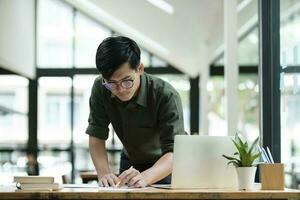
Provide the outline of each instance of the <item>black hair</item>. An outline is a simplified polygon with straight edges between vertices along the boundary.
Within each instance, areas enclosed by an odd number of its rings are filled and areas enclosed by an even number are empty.
[[[131,39],[127,37],[121,36],[115,37],[109,37],[103,40],[99,46],[97,50],[96,57],[96,66],[98,70],[104,78],[109,79],[118,68],[124,63],[128,62],[131,68],[136,70],[139,65],[140,61],[140,53],[141,55],[140,49],[136,43],[136,42]]]

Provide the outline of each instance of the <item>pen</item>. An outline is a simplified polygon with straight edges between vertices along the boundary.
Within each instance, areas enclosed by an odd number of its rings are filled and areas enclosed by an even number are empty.
[[[267,152],[271,161],[271,163],[274,163],[274,161],[271,153],[269,148],[267,146],[266,149],[267,147]]]
[[[271,161],[268,156],[264,148],[262,147],[263,154],[264,154],[269,164],[271,163]]]
[[[121,179],[116,183],[115,187],[119,187],[122,182],[122,179]],[[134,167],[132,166],[128,169],[132,169]]]
[[[259,145],[257,145],[258,149],[261,154],[262,158],[265,163],[268,163],[268,159],[267,159],[265,154],[262,149]]]
[[[120,183],[121,185],[122,180],[120,180],[116,183],[115,187],[119,187]]]

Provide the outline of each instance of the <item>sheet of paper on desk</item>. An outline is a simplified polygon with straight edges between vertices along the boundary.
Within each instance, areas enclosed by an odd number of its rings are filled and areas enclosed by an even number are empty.
[[[123,187],[99,187],[99,190],[102,191],[130,191],[135,190],[146,189],[144,188],[136,188],[125,186],[121,186]]]
[[[98,188],[100,187],[96,184],[63,184],[64,188]]]
[[[103,191],[117,191],[132,190],[141,189],[139,188],[134,188],[126,186],[123,186],[119,188],[111,187],[100,187],[96,184],[63,184],[63,187],[66,188],[90,188],[97,189]]]

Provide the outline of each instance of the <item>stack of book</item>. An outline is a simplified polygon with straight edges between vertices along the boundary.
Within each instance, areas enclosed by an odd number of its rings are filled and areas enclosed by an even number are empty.
[[[54,177],[46,176],[14,176],[14,182],[16,183],[16,187],[21,190],[40,191],[49,191],[58,190],[62,189],[62,185],[59,184],[54,182]]]

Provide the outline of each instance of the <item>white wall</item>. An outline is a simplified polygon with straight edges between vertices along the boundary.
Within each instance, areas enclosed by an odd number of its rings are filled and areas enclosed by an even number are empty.
[[[0,0],[0,67],[4,68],[22,75],[31,78],[35,77],[34,50],[35,49],[34,36],[35,31],[34,28],[34,0]]]

